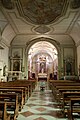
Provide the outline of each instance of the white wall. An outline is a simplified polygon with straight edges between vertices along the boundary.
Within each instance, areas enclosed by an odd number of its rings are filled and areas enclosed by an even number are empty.
[[[3,48],[5,49],[0,49],[0,69],[2,69],[0,72],[0,81],[2,77],[4,80],[3,73],[3,68],[6,64],[7,69],[8,67],[8,54],[9,48],[7,47]]]
[[[77,64],[78,70],[79,70],[80,60],[80,44],[77,48]],[[78,71],[78,72],[79,72],[79,71]]]

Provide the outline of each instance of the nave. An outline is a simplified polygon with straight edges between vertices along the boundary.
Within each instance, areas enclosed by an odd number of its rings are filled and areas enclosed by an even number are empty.
[[[46,82],[46,86],[44,90],[42,90],[44,91],[40,90],[40,82],[38,82],[36,87],[31,96],[28,100],[24,106],[24,107],[19,114],[18,118],[16,119],[19,120],[68,120],[68,119],[66,116],[64,119],[64,116],[62,112],[62,110],[57,102],[55,102],[54,97],[52,94],[52,92],[49,88],[47,83]],[[77,120],[79,120],[78,118]]]

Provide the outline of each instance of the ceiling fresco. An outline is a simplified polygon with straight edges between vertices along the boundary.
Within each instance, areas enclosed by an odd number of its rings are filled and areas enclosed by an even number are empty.
[[[72,0],[71,3],[71,8],[74,9],[79,8],[80,6],[80,0]]]
[[[5,8],[9,9],[13,9],[14,8],[14,4],[13,0],[1,0],[2,3]]]
[[[53,23],[61,17],[65,15],[68,7],[70,5],[71,10],[72,9],[76,9],[80,7],[80,0],[0,0],[5,8],[8,9],[15,9],[13,8],[17,7],[17,9],[21,17],[23,17],[29,22],[34,23],[32,24],[43,25],[47,25],[51,23]],[[70,4],[69,3],[70,1]]]
[[[67,8],[64,6],[67,6],[67,0],[55,0],[57,1],[53,0],[33,0],[35,1],[31,0],[29,0],[23,1],[25,0],[20,0],[20,3],[18,4],[21,4],[24,16],[26,17],[26,21],[27,19],[28,21],[33,23],[34,24],[39,24],[37,25],[45,24],[49,24],[53,22],[61,16],[62,16],[64,12],[62,11],[66,11],[63,9]],[[19,7],[18,8],[19,10]]]
[[[69,43],[69,44],[73,44],[70,40],[72,39],[74,40],[77,45],[79,44],[80,36],[80,31],[79,27],[80,23],[80,0],[0,0],[0,26],[1,34],[3,38],[6,42],[3,43],[6,43],[8,46],[12,40],[14,41],[13,44],[14,45],[18,44],[16,45],[28,44],[36,38],[44,37],[49,38],[47,37],[51,38],[51,39],[59,42],[68,44],[68,42],[65,41],[69,40],[70,42]],[[41,39],[38,40],[42,40],[42,38]],[[67,36],[69,35],[70,37]],[[18,36],[19,35],[21,36]]]

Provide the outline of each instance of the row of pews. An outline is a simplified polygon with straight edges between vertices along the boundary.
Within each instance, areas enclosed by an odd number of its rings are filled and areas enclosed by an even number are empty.
[[[0,120],[16,120],[17,116],[18,118],[19,110],[20,112],[23,108],[25,104],[31,95],[33,91],[35,88],[36,84],[36,80],[14,80],[16,81],[4,82],[0,82]]]
[[[60,106],[61,109],[62,107],[62,111],[64,115],[64,117],[68,117],[69,120],[74,120],[75,117],[80,117],[80,83],[78,82],[67,80],[50,80],[49,82],[49,86],[52,91],[54,97],[56,102],[58,102]]]

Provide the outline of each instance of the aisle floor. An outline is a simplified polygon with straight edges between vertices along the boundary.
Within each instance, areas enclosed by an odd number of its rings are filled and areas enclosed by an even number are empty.
[[[41,91],[40,89],[40,85],[38,81],[38,84],[36,88],[29,99],[24,106],[24,107],[21,112],[20,112],[18,117],[17,120],[68,120],[68,119],[63,117],[63,112],[62,114],[61,109],[58,104],[58,102],[57,104],[54,100],[54,98],[52,94],[51,89],[50,91],[48,87],[46,83],[46,87],[44,91]]]

